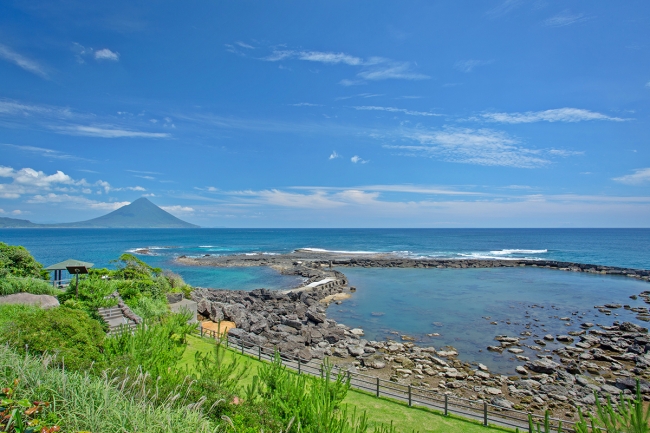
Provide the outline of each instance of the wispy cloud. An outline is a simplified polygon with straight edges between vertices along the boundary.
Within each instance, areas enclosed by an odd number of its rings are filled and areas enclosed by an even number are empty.
[[[89,161],[94,161],[92,160],[74,155],[67,154],[60,151],[56,150],[33,146],[23,145],[19,145],[4,143],[0,143],[0,145],[8,148],[12,148],[17,150],[30,153],[49,158],[68,160]]]
[[[420,111],[416,111],[398,108],[393,107],[371,106],[356,106],[352,108],[357,110],[378,111],[384,111],[396,113],[402,113],[407,115],[416,116],[442,116],[442,114]]]
[[[109,49],[105,48],[95,51],[95,52],[94,56],[96,60],[118,61],[120,56],[118,52],[114,52]]]
[[[451,189],[450,187],[430,185],[398,184],[393,185],[367,185],[340,187],[316,186],[296,186],[290,187],[290,189],[316,191],[332,191],[357,190],[375,192],[404,193],[431,195],[469,196],[487,195],[481,192],[463,191]]]
[[[320,107],[324,105],[320,104],[319,104],[304,102],[300,103],[289,104],[292,106],[299,107],[305,106],[310,107]]]
[[[418,80],[427,79],[431,77],[413,70],[414,66],[411,62],[399,61],[376,56],[364,58],[341,52],[314,51],[306,50],[276,49],[266,56],[261,58],[261,60],[276,62],[290,60],[292,59],[334,65],[338,64],[362,68],[356,75],[357,79],[345,79],[340,82],[343,85],[353,85],[362,84],[368,81],[375,81],[391,79]],[[242,54],[240,51],[236,54]]]
[[[560,13],[554,16],[547,19],[543,22],[545,26],[558,27],[562,27],[586,21],[592,18],[583,14],[584,13],[572,14],[569,10],[565,10]]]
[[[162,209],[170,213],[175,214],[187,214],[195,212],[195,209],[191,207],[187,206],[175,205],[171,205],[173,206],[161,206]]]
[[[485,113],[481,115],[484,119],[492,122],[516,124],[521,123],[530,123],[543,121],[552,122],[574,122],[598,120],[622,122],[630,119],[608,116],[604,114],[583,109],[565,107],[565,108],[547,110],[534,112],[532,111],[521,113],[517,112],[511,113]]]
[[[331,160],[339,158],[341,158],[341,154],[340,156],[336,151],[333,151],[330,155],[328,159]]]
[[[33,204],[52,203],[62,203],[76,207],[98,210],[112,211],[127,205],[131,203],[127,201],[121,202],[103,202],[94,200],[81,196],[75,196],[67,194],[60,194],[50,193],[37,195],[26,201]]]
[[[650,183],[650,168],[641,168],[643,169],[638,169],[634,171],[634,173],[615,178],[613,178],[614,181],[626,184],[633,185],[638,185],[648,183]]]
[[[403,137],[419,142],[419,145],[387,145],[383,147],[402,150],[406,156],[421,156],[441,159],[449,162],[453,162],[489,166],[502,166],[524,168],[531,168],[545,166],[551,162],[544,158],[539,150],[529,149],[521,146],[519,140],[503,132],[486,129],[477,130],[449,128],[444,130],[406,132]]]
[[[361,94],[357,94],[348,96],[343,96],[335,98],[335,100],[345,100],[358,97],[361,98],[368,98],[384,96],[383,94],[365,93],[359,93]]]
[[[0,121],[3,125],[22,128],[26,126],[30,128],[40,128],[56,132],[61,134],[83,136],[109,138],[171,138],[171,133],[155,132],[148,132],[153,128],[175,128],[172,120],[168,117],[163,117],[163,123],[158,125],[150,123],[144,116],[137,116],[124,112],[118,112],[118,116],[105,115],[101,116],[93,113],[75,111],[67,107],[53,106],[42,104],[33,104],[4,99],[0,99]]]
[[[243,43],[245,42],[238,41],[234,43],[243,48],[250,49],[255,49],[255,47],[249,44]]]
[[[357,164],[357,163],[361,164],[365,164],[369,162],[368,160],[365,160],[358,156],[359,155],[353,155],[355,156],[351,157],[351,162]]]
[[[0,43],[0,58],[15,64],[21,68],[27,71],[46,79],[48,78],[48,74],[46,73],[44,68],[37,62],[26,57],[14,51],[8,47]]]
[[[52,128],[61,134],[72,135],[105,138],[170,138],[172,134],[166,133],[145,132],[122,129],[116,127],[104,126],[84,126],[79,125],[75,126],[59,127]]]
[[[268,56],[263,59],[272,62],[293,58],[301,60],[331,64],[338,64],[340,63],[355,66],[363,65],[364,63],[363,59],[348,54],[342,53],[311,51],[279,50],[273,51],[269,56]]]
[[[493,18],[496,18],[507,14],[520,6],[523,2],[523,0],[504,0],[498,4],[498,5],[487,11],[487,15]]]
[[[454,68],[461,72],[468,73],[472,72],[476,67],[486,65],[493,63],[492,59],[486,61],[480,60],[470,59],[468,60],[459,61],[455,63]]]

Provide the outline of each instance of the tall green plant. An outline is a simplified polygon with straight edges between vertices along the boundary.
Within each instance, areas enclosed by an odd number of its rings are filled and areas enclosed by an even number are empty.
[[[534,422],[531,414],[528,415],[529,427],[529,431],[531,432],[535,431],[536,426],[536,433],[551,433],[550,413],[547,409],[545,412],[543,427],[543,431],[539,423]],[[562,433],[562,423],[560,420],[558,423],[557,433]]]
[[[47,280],[50,274],[44,270],[43,265],[36,261],[32,255],[23,246],[15,246],[0,242],[0,277],[12,276],[19,277],[29,277]]]
[[[346,407],[341,407],[341,403],[345,397],[350,387],[349,376],[341,371],[337,375],[333,374],[332,366],[325,362],[321,378],[295,374],[282,365],[281,357],[277,352],[273,362],[260,368],[258,377],[246,390],[247,399],[264,399],[285,423],[294,420],[287,428],[286,432],[301,433],[365,433],[369,427],[366,413],[357,416],[356,412],[349,414]],[[390,432],[391,428],[384,426],[378,429]]]
[[[63,293],[61,290],[55,288],[45,280],[29,277],[21,277],[7,276],[0,279],[0,296],[9,295],[19,293],[28,293],[38,295],[46,295],[57,296]]]
[[[182,313],[168,315],[158,321],[146,320],[133,331],[126,327],[122,328],[118,333],[106,339],[105,344],[105,353],[112,365],[127,368],[135,368],[140,367],[146,372],[155,377],[166,375],[169,370],[173,370],[181,359],[186,347],[186,337],[195,329],[196,325],[187,323],[191,315]]]

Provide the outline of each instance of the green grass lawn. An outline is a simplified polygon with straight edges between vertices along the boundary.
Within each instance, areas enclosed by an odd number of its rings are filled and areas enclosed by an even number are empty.
[[[423,408],[413,407],[383,398],[378,398],[362,392],[350,390],[344,401],[350,414],[356,407],[357,414],[366,412],[371,425],[382,423],[387,424],[393,423],[401,433],[421,432],[419,433],[440,432],[449,433],[499,431],[508,432],[512,430],[491,427],[487,428],[476,422],[457,418],[452,416],[446,417]],[[209,339],[190,336],[188,340],[188,347],[181,361],[182,365],[190,365],[197,351],[205,352],[213,349],[215,342]],[[234,351],[227,351],[227,357],[241,357],[243,362],[250,362],[249,372],[242,382],[242,387],[249,385],[262,362],[248,356],[244,356]]]

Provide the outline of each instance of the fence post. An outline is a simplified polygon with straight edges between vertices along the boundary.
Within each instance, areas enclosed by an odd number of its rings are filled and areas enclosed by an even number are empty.
[[[244,352],[244,347],[243,340],[240,339],[241,353],[243,356]]]
[[[301,361],[299,357],[297,358],[298,366],[298,373],[300,376],[301,372]]]
[[[444,404],[444,415],[447,416],[448,414],[448,394],[445,394],[444,397],[445,397]]]
[[[261,346],[258,346],[258,358],[261,362]]]
[[[483,424],[484,426],[488,426],[488,407],[487,402],[484,401],[484,406],[483,410],[484,414]]]
[[[411,385],[408,385],[408,405],[409,407],[412,406],[412,389]]]
[[[204,336],[204,332],[202,324],[200,326],[200,336],[202,337]]]
[[[376,396],[379,397],[380,395],[380,379],[381,378],[377,377],[376,382]]]

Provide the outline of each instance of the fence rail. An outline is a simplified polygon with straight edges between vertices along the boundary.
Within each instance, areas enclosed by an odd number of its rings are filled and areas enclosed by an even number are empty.
[[[409,406],[416,405],[442,412],[445,416],[452,414],[479,421],[485,426],[489,424],[512,428],[518,428],[533,433],[528,421],[529,413],[535,420],[539,420],[540,415],[518,410],[497,406],[483,400],[472,400],[459,397],[449,393],[441,393],[422,387],[401,384],[350,370],[345,370],[338,366],[334,365],[335,372],[344,371],[350,380],[351,387],[360,390],[373,394],[377,397],[388,397],[405,403]],[[258,359],[272,361],[276,352],[275,348],[263,347],[228,334],[225,342],[228,347],[241,353]],[[306,360],[280,353],[283,365],[302,374],[321,376],[324,366],[322,362],[314,360]],[[556,431],[561,420],[563,432],[574,432],[574,422],[555,418],[549,418],[551,428]],[[221,338],[218,332],[200,327],[200,335],[217,339]]]

